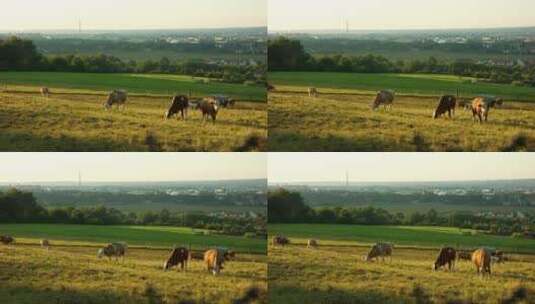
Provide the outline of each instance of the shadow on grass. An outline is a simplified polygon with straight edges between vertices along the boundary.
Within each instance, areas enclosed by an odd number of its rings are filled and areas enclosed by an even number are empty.
[[[412,299],[406,297],[390,295],[372,290],[343,290],[330,287],[321,290],[316,288],[308,290],[295,286],[287,287],[279,287],[274,284],[270,284],[268,294],[268,303],[286,303],[290,304],[295,303],[310,303],[333,304],[376,303],[411,303]]]
[[[316,152],[351,152],[356,151],[363,152],[386,151],[391,151],[406,150],[411,147],[402,147],[399,143],[392,141],[388,141],[382,138],[374,138],[370,137],[359,139],[355,139],[331,135],[325,136],[312,136],[308,137],[295,132],[279,131],[270,131],[269,135],[268,144],[269,151],[280,152],[295,152],[299,151]]]

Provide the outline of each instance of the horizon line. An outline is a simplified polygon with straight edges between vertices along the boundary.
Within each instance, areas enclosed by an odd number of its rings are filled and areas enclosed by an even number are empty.
[[[120,28],[116,29],[110,28],[101,29],[89,28],[84,28],[81,33],[95,31],[110,31],[108,32],[117,31],[145,31],[182,30],[210,30],[233,29],[244,29],[263,28],[267,28],[267,25],[257,26],[252,25],[250,26],[237,26],[215,27],[190,27],[176,28],[172,27],[166,28]],[[80,34],[79,29],[71,28],[40,29],[1,29],[0,27],[0,32],[10,32],[14,31],[18,32],[47,31],[70,31],[75,32]]]
[[[344,33],[361,32],[367,31],[374,32],[382,32],[417,31],[438,31],[461,30],[485,30],[508,29],[516,29],[531,28],[535,28],[535,23],[534,25],[524,26],[520,25],[514,26],[507,26],[495,27],[491,26],[487,27],[462,27],[440,28],[410,28],[396,29],[392,28],[382,29],[375,28],[363,29],[349,29],[349,32],[344,29],[338,28],[311,29],[284,29],[270,30],[268,24],[268,34],[271,34],[281,32],[302,33],[309,32],[315,33],[329,31]]]
[[[191,180],[165,180],[145,181],[141,180],[133,181],[118,180],[114,181],[106,180],[101,181],[93,180],[88,180],[82,181],[82,184],[87,183],[162,183],[185,182],[213,182],[222,181],[226,182],[237,181],[262,180],[267,180],[267,178],[263,178],[259,177],[260,178],[252,178],[230,179],[223,179]],[[0,181],[0,185],[3,184],[9,184],[13,183],[22,184],[55,183],[74,183],[78,184],[78,180],[66,180],[64,181],[34,181],[12,182]]]
[[[389,181],[349,181],[349,184],[362,183],[366,184],[397,183],[428,183],[445,182],[443,183],[450,182],[492,182],[515,181],[522,181],[535,180],[535,176],[530,178],[521,178],[499,179],[475,179],[443,180],[423,180],[401,181],[393,181],[395,180]],[[305,182],[301,181],[291,182],[293,181],[273,182],[269,182],[268,178],[268,185],[273,184],[287,184],[302,185],[318,183],[337,183],[344,184],[347,182],[342,180],[338,181],[311,181]]]

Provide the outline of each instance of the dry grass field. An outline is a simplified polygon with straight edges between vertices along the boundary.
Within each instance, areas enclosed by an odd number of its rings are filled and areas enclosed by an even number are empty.
[[[190,109],[188,121],[184,121],[176,119],[164,120],[163,117],[171,98],[163,95],[130,95],[126,109],[105,111],[102,105],[105,100],[104,92],[94,91],[61,90],[61,94],[53,94],[59,90],[53,89],[51,98],[44,98],[38,95],[38,88],[32,88],[32,94],[26,89],[17,91],[0,92],[0,151],[195,151],[262,151],[266,150],[267,132],[267,107],[265,103],[241,101],[233,108],[221,109],[216,124],[201,122],[201,112]]]
[[[267,303],[267,264],[265,255],[254,255],[238,254],[235,260],[225,263],[225,268],[219,276],[214,276],[208,273],[200,260],[192,260],[186,273],[173,269],[164,273],[162,266],[169,253],[168,249],[130,247],[124,262],[96,258],[97,244],[79,244],[62,242],[48,251],[37,245],[38,240],[24,240],[26,244],[0,245],[0,297],[2,303],[78,303],[231,303],[246,296],[248,292],[255,295],[255,300],[249,303]]]
[[[509,254],[510,261],[492,266],[493,273],[491,277],[478,276],[472,263],[467,261],[458,262],[455,271],[449,272],[442,270],[434,272],[431,268],[438,250],[394,248],[392,261],[378,262],[366,262],[361,259],[369,249],[365,247],[321,246],[316,249],[308,249],[302,244],[283,247],[269,247],[269,303],[278,303],[437,303],[535,303],[535,256],[527,255]]]
[[[502,107],[491,109],[488,122],[483,124],[473,122],[472,113],[458,108],[454,119],[444,118],[432,120],[432,114],[438,102],[438,97],[428,97],[415,95],[397,96],[393,108],[387,111],[382,108],[374,112],[369,107],[375,96],[371,94],[340,94],[332,89],[316,98],[297,92],[274,92],[269,94],[269,151],[535,151],[535,104],[506,100]]]

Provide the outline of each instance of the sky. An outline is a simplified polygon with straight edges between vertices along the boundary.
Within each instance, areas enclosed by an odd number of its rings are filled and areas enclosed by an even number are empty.
[[[266,154],[262,153],[0,153],[0,183],[57,182],[78,181],[78,173],[81,172],[83,181],[91,182],[176,181],[225,180],[246,179],[266,179]]]
[[[0,30],[31,30],[78,29],[78,20],[81,19],[83,29],[90,30],[151,29],[213,28],[266,26],[267,18],[266,14],[267,6],[266,0],[122,0],[19,0],[15,1],[5,1],[0,10]]]
[[[268,0],[268,26],[270,32],[289,30],[293,31],[302,30],[338,30],[345,29],[345,20],[349,21],[349,27],[353,30],[417,29],[487,28],[498,27],[535,26],[535,1],[531,0],[387,0],[331,0],[325,1],[291,0]]]
[[[535,153],[392,153],[305,153],[270,153],[268,157],[268,180],[269,184],[304,182],[345,182],[346,171],[349,173],[349,182],[407,182],[432,181],[501,180],[535,178]]]

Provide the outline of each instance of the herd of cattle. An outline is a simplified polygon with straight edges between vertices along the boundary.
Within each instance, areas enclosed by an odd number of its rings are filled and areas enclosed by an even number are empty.
[[[237,255],[232,251],[225,248],[216,248],[210,249],[201,254],[196,253],[184,247],[174,247],[167,259],[164,263],[163,268],[164,271],[176,266],[178,270],[186,271],[188,262],[194,259],[199,260],[203,260],[207,270],[214,275],[218,275],[224,268],[223,266],[225,262],[231,260]],[[106,257],[110,260],[114,257],[116,261],[123,260],[128,250],[128,246],[125,242],[111,243],[101,248],[97,252],[97,257],[100,258]],[[7,245],[15,244],[15,240],[13,237],[6,235],[0,235],[0,243]],[[42,248],[49,250],[51,243],[49,240],[43,239],[40,243]]]
[[[441,248],[435,261],[431,267],[435,271],[443,267],[453,272],[456,260],[467,260],[472,262],[476,268],[478,274],[491,274],[491,262],[500,263],[504,262],[506,259],[503,252],[495,249],[486,247],[471,251],[457,250],[451,247],[445,247]],[[373,245],[367,254],[361,258],[365,261],[379,261],[380,257],[384,262],[386,257],[392,259],[394,245],[390,243],[379,242]],[[272,246],[284,246],[290,244],[290,240],[286,236],[277,235],[272,238]],[[314,239],[310,239],[307,243],[307,248],[314,248],[318,247],[318,241]]]
[[[503,100],[494,96],[486,95],[479,96],[471,101],[464,100],[452,95],[444,95],[440,97],[436,110],[433,113],[432,117],[436,119],[448,113],[449,118],[452,118],[455,114],[456,107],[464,108],[465,110],[472,111],[473,119],[475,121],[479,120],[480,124],[484,121],[487,122],[490,109],[497,106],[501,106],[503,104]],[[392,108],[395,100],[395,92],[388,90],[382,90],[377,93],[375,98],[371,105],[372,110],[376,110],[382,106],[387,110]],[[308,89],[309,97],[317,97],[319,93],[317,89],[313,87]],[[271,91],[275,88],[271,86],[267,89]]]
[[[164,119],[169,119],[176,115],[177,119],[180,116],[183,120],[187,120],[188,108],[193,107],[201,112],[202,116],[202,121],[204,122],[211,118],[214,123],[215,123],[219,109],[221,107],[225,108],[234,106],[236,102],[234,99],[221,95],[216,95],[194,100],[190,100],[186,95],[177,95],[172,97],[170,104],[164,115]],[[103,105],[106,110],[111,109],[114,105],[118,108],[125,108],[128,100],[128,93],[123,90],[114,90],[109,93],[106,100]],[[40,91],[43,97],[48,98],[51,94],[50,89],[46,87],[42,87]]]

